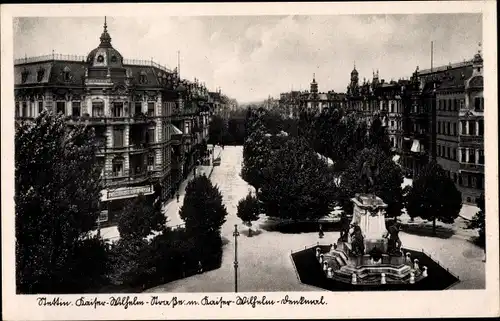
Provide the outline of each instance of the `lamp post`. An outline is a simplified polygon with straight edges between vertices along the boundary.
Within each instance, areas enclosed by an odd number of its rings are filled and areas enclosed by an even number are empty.
[[[238,270],[237,251],[237,239],[240,234],[239,233],[237,228],[237,224],[235,224],[235,229],[233,235],[235,239],[235,244],[234,263],[235,282],[235,293],[239,292],[238,291]]]

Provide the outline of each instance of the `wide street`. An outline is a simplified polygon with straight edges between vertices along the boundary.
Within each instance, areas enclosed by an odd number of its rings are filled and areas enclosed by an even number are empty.
[[[225,241],[222,263],[219,269],[200,274],[149,289],[147,292],[230,292],[234,291],[234,242],[233,231],[236,223],[240,232],[238,239],[238,260],[239,264],[238,287],[238,292],[265,291],[316,291],[320,290],[300,283],[298,279],[290,256],[291,252],[308,247],[319,242],[318,233],[285,234],[278,232],[271,232],[260,229],[260,234],[248,238],[246,234],[247,229],[236,215],[236,207],[239,200],[247,195],[252,188],[240,177],[242,158],[242,146],[227,146],[221,152],[222,166],[215,167],[211,177],[212,182],[218,185],[223,195],[224,203],[227,208],[228,214],[227,220],[222,228],[222,235]],[[445,239],[434,237],[425,237],[401,233],[400,237],[404,247],[423,249],[460,278],[461,282],[454,286],[455,289],[467,289],[482,288],[485,284],[483,254],[483,250],[469,242],[463,237],[458,235]],[[321,242],[327,244],[333,243],[339,236],[339,232],[326,232]],[[172,221],[178,220],[175,210],[170,210],[168,214]],[[254,228],[265,222],[267,218],[263,217],[254,224]]]

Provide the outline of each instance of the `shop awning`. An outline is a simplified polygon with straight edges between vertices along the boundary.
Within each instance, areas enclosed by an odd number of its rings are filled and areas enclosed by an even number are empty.
[[[419,140],[415,140],[417,139],[413,140],[413,143],[411,149],[412,152],[420,152],[420,144]]]
[[[175,126],[171,124],[172,129],[173,133],[171,134],[178,135],[182,135],[183,133],[182,131]]]

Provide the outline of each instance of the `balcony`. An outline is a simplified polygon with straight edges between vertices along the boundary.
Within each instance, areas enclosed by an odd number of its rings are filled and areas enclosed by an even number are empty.
[[[482,145],[483,145],[484,141],[484,136],[472,135],[461,135],[460,134],[459,139],[460,144]]]
[[[484,164],[466,163],[460,163],[459,171],[463,171],[477,173],[484,173]]]

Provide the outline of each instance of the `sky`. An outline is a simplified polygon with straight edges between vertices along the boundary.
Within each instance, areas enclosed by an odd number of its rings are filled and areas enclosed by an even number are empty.
[[[112,38],[112,46],[119,51],[125,59],[150,59],[174,69],[177,65],[177,51],[180,51],[181,77],[192,80],[196,77],[211,90],[221,87],[222,92],[242,103],[264,100],[270,95],[278,99],[280,92],[308,89],[314,73],[321,92],[332,90],[345,93],[354,63],[361,79],[371,80],[373,70],[379,70],[380,77],[387,81],[410,77],[417,65],[422,70],[430,67],[431,41],[434,41],[434,66],[471,59],[478,49],[478,45],[482,40],[482,19],[481,14],[463,14],[364,15],[264,16],[126,17],[107,17],[108,31]],[[99,44],[99,38],[103,28],[104,17],[24,17],[14,19],[14,57],[19,58],[43,55],[53,52],[63,54],[86,55]]]

